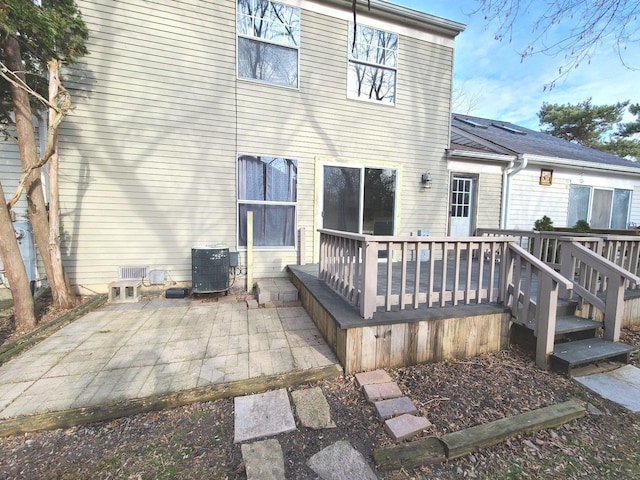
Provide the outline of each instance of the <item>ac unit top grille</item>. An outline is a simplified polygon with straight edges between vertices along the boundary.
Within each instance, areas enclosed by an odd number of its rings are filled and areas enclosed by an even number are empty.
[[[120,266],[119,269],[119,280],[132,280],[143,279],[147,277],[148,273],[148,267],[144,266]]]

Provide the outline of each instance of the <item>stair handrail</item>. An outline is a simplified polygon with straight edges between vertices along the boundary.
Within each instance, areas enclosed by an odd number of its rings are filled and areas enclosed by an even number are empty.
[[[554,345],[557,308],[560,286],[565,293],[573,289],[573,282],[560,274],[523,248],[515,243],[509,243],[506,249],[500,280],[500,298],[503,304],[509,307],[514,318],[518,319],[519,305],[522,305],[523,323],[527,323],[530,310],[534,310],[534,332],[536,336],[536,365],[542,369],[548,369],[550,356],[553,351]],[[537,301],[532,297],[533,271],[537,274]]]
[[[639,277],[581,244],[575,241],[567,241],[562,244],[561,255],[561,268],[560,272],[563,276],[574,280],[573,291],[603,313],[604,338],[614,342],[619,341],[624,305],[624,294],[626,285],[634,286],[640,284],[640,277]],[[561,295],[566,298],[570,297],[567,292],[561,290]],[[597,294],[604,293],[604,299]]]

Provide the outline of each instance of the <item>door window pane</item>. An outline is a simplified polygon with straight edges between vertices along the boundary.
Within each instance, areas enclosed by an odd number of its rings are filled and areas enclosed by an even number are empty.
[[[626,229],[628,221],[629,208],[631,197],[631,190],[625,190],[617,189],[614,191],[613,206],[613,210],[611,224],[611,228],[618,229]]]
[[[590,202],[591,187],[579,185],[570,185],[569,204],[567,226],[572,227],[576,224],[578,220],[588,220],[589,200]]]
[[[394,215],[396,180],[396,172],[392,169],[387,169],[365,168],[364,201],[362,234],[385,235],[394,235]]]
[[[360,168],[325,166],[324,171],[323,225],[324,228],[355,233],[359,233],[360,223]]]
[[[590,226],[593,228],[609,228],[611,216],[611,210],[613,194],[613,190],[594,189],[593,192],[592,209]]]

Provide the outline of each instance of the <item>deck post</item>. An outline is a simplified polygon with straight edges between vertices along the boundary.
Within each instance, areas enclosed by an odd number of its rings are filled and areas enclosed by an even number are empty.
[[[560,250],[561,257],[560,260],[560,274],[568,280],[573,281],[575,276],[574,258],[572,252],[572,241],[563,241]],[[565,299],[569,299],[569,290],[562,284],[559,289],[559,297]]]
[[[546,275],[539,275],[537,316],[536,321],[537,328],[536,349],[536,365],[543,370],[547,370],[549,366],[549,357],[552,352],[553,354],[556,322],[558,291],[558,284],[551,278]]]
[[[360,315],[365,319],[371,319],[376,309],[377,297],[378,255],[378,242],[368,241],[364,241],[363,256],[363,267],[361,291],[360,306]]]
[[[615,342],[619,341],[620,335],[622,315],[623,315],[624,303],[625,279],[617,275],[611,275],[608,279],[606,293],[606,305],[604,315],[604,328],[603,339]]]

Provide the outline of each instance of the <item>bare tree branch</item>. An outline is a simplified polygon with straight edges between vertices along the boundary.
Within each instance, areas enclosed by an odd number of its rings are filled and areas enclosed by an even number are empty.
[[[7,207],[10,211],[20,198],[26,182],[32,171],[41,167],[47,163],[55,151],[55,139],[57,132],[59,126],[71,108],[71,97],[65,88],[60,85],[57,100],[58,105],[53,105],[40,96],[45,103],[57,112],[52,123],[48,126],[46,147],[45,151],[37,163],[24,170],[21,176],[15,193],[12,198],[7,204]],[[28,91],[30,89],[24,88]]]

